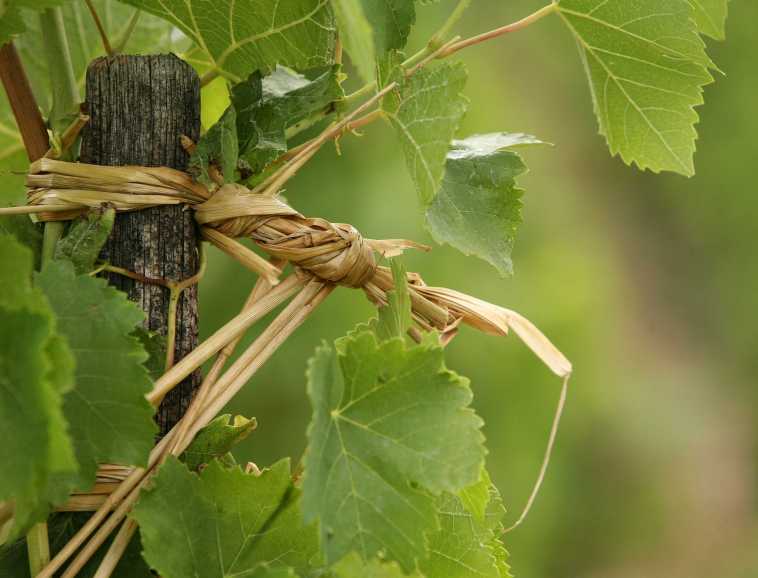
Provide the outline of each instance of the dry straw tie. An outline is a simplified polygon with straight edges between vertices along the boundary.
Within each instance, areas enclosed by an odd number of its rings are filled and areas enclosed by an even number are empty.
[[[156,406],[173,387],[214,355],[218,355],[183,418],[152,450],[146,469],[101,465],[95,487],[86,493],[75,493],[62,510],[94,510],[94,514],[39,574],[40,578],[52,577],[75,552],[79,552],[61,576],[72,578],[123,520],[156,467],[169,455],[181,455],[201,428],[206,426],[287,338],[338,285],[362,289],[372,302],[383,307],[394,284],[390,269],[377,264],[375,254],[391,257],[409,248],[429,249],[422,245],[401,239],[379,240],[365,239],[353,226],[303,216],[276,195],[252,191],[238,184],[225,184],[212,192],[183,172],[167,168],[97,166],[42,158],[32,164],[27,178],[28,198],[27,206],[0,210],[0,214],[31,213],[40,221],[69,220],[105,203],[122,213],[161,205],[184,204],[192,208],[204,238],[260,276],[241,312],[158,379],[147,399]],[[554,418],[543,463],[532,494],[514,527],[523,520],[542,483],[554,442],[572,367],[568,359],[529,321],[518,313],[450,289],[427,286],[418,274],[408,272],[407,277],[414,325],[408,333],[418,341],[422,331],[437,330],[446,344],[462,322],[488,334],[506,335],[511,329],[563,382],[559,404]],[[223,368],[244,332],[256,321],[292,297],[291,301],[225,372]],[[131,519],[123,523],[95,577],[109,577],[137,527]],[[270,259],[266,260],[236,240],[242,236],[251,239]],[[288,261],[296,272],[280,281],[279,276]],[[306,150],[303,159],[313,153]]]

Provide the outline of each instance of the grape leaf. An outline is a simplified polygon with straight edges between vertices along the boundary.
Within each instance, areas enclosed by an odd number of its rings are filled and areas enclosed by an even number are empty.
[[[319,520],[322,543],[328,562],[332,563],[355,549],[366,561],[381,551],[410,572],[425,552],[425,533],[436,529],[437,520],[432,493],[460,490],[478,479],[484,455],[481,421],[468,406],[472,397],[467,381],[444,367],[442,346],[430,340],[408,347],[400,338],[378,343],[371,331],[353,332],[335,343],[336,354],[326,345],[319,348],[309,364],[308,391],[315,412],[308,433],[308,447],[305,458],[303,511],[308,521]]]
[[[280,0],[276,2],[263,2],[256,0],[121,0],[166,20],[179,28],[197,44],[211,61],[212,69],[235,82],[240,82],[256,69],[268,74],[278,64],[301,70],[333,63],[336,36],[332,12],[328,0]]]
[[[148,359],[144,363],[152,380],[156,380],[164,373],[166,356],[167,342],[166,336],[154,331],[150,331],[142,327],[137,327],[132,334],[139,340],[148,355]]]
[[[31,221],[27,215],[3,215],[0,219],[0,234],[9,235],[13,236],[17,241],[31,250],[33,254],[33,268],[38,268],[40,264],[42,241],[42,232],[41,227]]]
[[[429,546],[430,556],[420,563],[419,567],[426,578],[503,578],[510,577],[506,551],[499,539],[503,529],[501,521],[505,513],[500,497],[485,472],[478,489],[484,488],[488,492],[486,510],[483,517],[479,517],[468,510],[461,498],[449,493],[443,494],[437,501],[440,523],[440,529],[429,535]]]
[[[74,512],[55,512],[47,520],[50,551],[53,556],[63,548],[66,544],[84,525],[90,517],[92,513]],[[30,578],[28,555],[26,540],[22,539],[13,543],[8,544],[0,548],[0,576],[16,578]],[[114,578],[155,578],[142,558],[139,530],[130,542],[123,556],[110,577]],[[77,574],[77,578],[93,578],[106,552],[113,541],[109,538]]]
[[[232,102],[237,110],[237,127],[240,144],[240,157],[249,164],[253,173],[259,173],[271,162],[287,150],[287,130],[336,104],[344,96],[339,81],[339,66],[315,68],[301,75],[280,66],[271,74],[262,79],[259,91],[237,85],[232,90]]]
[[[182,459],[190,470],[196,470],[203,464],[208,464],[215,458],[222,458],[227,455],[236,444],[248,437],[257,426],[256,419],[248,419],[240,415],[233,417],[229,414],[224,414],[216,418],[198,433],[190,445],[182,455]]]
[[[0,306],[0,434],[5,442],[0,445],[0,459],[4,465],[4,473],[0,478],[0,501],[13,498],[15,505],[15,527],[17,532],[46,517],[50,503],[59,503],[67,498],[67,489],[55,483],[58,478],[76,473],[77,467],[62,408],[62,396],[73,385],[73,361],[67,345],[55,332],[56,323],[45,297],[31,285],[33,256],[31,251],[9,236],[0,235]]]
[[[667,170],[690,176],[694,174],[693,158],[697,134],[694,127],[699,118],[693,107],[703,104],[703,86],[713,81],[707,67],[713,66],[706,53],[692,16],[692,9],[686,0],[562,0],[557,5],[558,11],[578,42],[588,76],[601,133],[606,137],[611,153],[620,155],[624,162],[657,172]]]
[[[47,8],[58,6],[62,4],[65,0],[5,0],[0,6],[0,46],[12,40],[17,36],[25,31],[26,27],[22,13],[22,11],[32,11],[39,12]]]
[[[382,562],[376,559],[365,561],[355,552],[351,553],[338,562],[333,568],[333,572],[336,578],[423,578],[417,571],[410,574],[405,574],[397,563],[391,562]]]
[[[395,289],[387,292],[388,305],[378,309],[378,318],[372,323],[372,327],[381,341],[395,337],[403,338],[412,324],[411,305],[407,282],[406,269],[399,260],[395,258],[390,261]]]
[[[462,64],[445,63],[433,68],[423,68],[402,83],[398,94],[391,92],[384,100],[383,107],[399,136],[408,167],[422,203],[426,205],[432,201],[441,183],[448,148],[466,108],[467,100],[461,93],[466,79],[466,71]]]
[[[21,13],[17,6],[10,2],[0,5],[0,45],[4,44],[14,39],[14,37],[24,32],[25,27]]]
[[[688,0],[694,12],[694,18],[701,33],[722,41],[725,37],[725,25],[728,9],[728,0]]]
[[[455,140],[447,157],[444,176],[440,190],[426,210],[427,225],[434,239],[440,243],[448,243],[466,255],[474,254],[492,264],[502,275],[511,274],[513,269],[511,255],[517,230],[522,221],[521,212],[523,191],[516,187],[515,179],[527,170],[520,156],[515,152],[507,149],[515,145],[541,142],[527,135],[499,133],[475,135],[463,140]]]
[[[85,215],[77,219],[71,224],[67,233],[56,245],[55,252],[55,258],[59,260],[67,260],[72,263],[77,274],[87,273],[91,272],[100,253],[112,230],[115,218],[115,209],[106,207],[91,210]]]
[[[235,107],[229,106],[220,119],[199,140],[193,152],[189,161],[190,172],[196,175],[199,181],[208,186],[212,186],[214,182],[209,173],[212,164],[217,168],[226,183],[231,183],[235,181],[239,154]]]
[[[369,82],[373,79],[375,54],[374,35],[372,28],[364,11],[363,2],[354,0],[331,0],[340,33],[340,38],[353,63],[364,81]]]
[[[482,473],[479,481],[461,490],[458,494],[462,507],[468,512],[472,514],[476,520],[480,521],[484,519],[487,507],[490,501],[490,492],[491,482],[487,471],[483,468]]]
[[[415,11],[414,0],[361,0],[364,13],[372,28],[376,53],[380,56],[390,50],[404,48],[412,26],[415,22]]]
[[[183,578],[187,576],[222,577],[233,575],[270,576],[263,568],[291,567],[306,572],[312,562],[318,563],[318,545],[315,527],[303,526],[299,509],[299,497],[291,482],[289,459],[282,460],[257,476],[245,473],[237,467],[226,469],[214,460],[198,475],[191,472],[175,458],[170,458],[161,468],[154,480],[154,487],[142,495],[132,514],[141,527],[145,560],[165,578]],[[253,573],[261,566],[260,574]]]
[[[36,284],[45,293],[58,320],[58,331],[66,337],[76,359],[75,388],[64,398],[64,412],[69,423],[80,471],[77,487],[86,488],[93,482],[98,461],[143,466],[153,445],[156,428],[152,418],[154,409],[143,396],[151,389],[151,383],[143,362],[148,357],[137,339],[131,334],[144,317],[142,311],[121,292],[107,285],[105,280],[82,275],[77,277],[70,262],[54,261],[36,276]]]

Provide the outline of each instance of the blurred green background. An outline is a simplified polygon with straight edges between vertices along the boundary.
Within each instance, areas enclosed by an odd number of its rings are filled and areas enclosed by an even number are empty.
[[[555,16],[512,35],[458,53],[471,73],[466,92],[471,101],[460,135],[495,131],[528,132],[556,145],[523,151],[531,172],[519,182],[526,189],[524,220],[514,254],[516,275],[504,280],[485,262],[466,257],[447,246],[438,246],[429,254],[406,254],[405,263],[432,284],[454,288],[519,311],[537,324],[575,364],[569,403],[545,486],[526,524],[505,537],[515,575],[522,578],[749,578],[758,577],[758,486],[756,479],[758,332],[758,259],[755,254],[758,207],[756,179],[758,116],[755,111],[758,1],[733,0],[725,44],[709,42],[710,53],[724,72],[705,92],[695,178],[642,174],[611,157],[597,130],[588,87],[574,41]],[[514,520],[525,502],[539,468],[560,384],[516,338],[492,338],[464,328],[448,348],[448,366],[471,378],[477,411],[485,418],[489,449],[488,466]],[[304,214],[353,224],[370,238],[399,237],[430,243],[410,178],[390,127],[377,124],[341,141],[340,150],[328,146],[288,186],[285,197]],[[333,340],[374,313],[361,292],[340,288],[256,375],[228,410],[259,418],[259,428],[238,450],[238,458],[266,465],[283,456],[301,457],[310,410],[305,393],[305,363],[320,340]],[[202,335],[207,336],[239,311],[255,277],[219,253],[211,251],[209,273],[200,286]],[[517,19],[546,3],[542,0],[475,0],[455,32],[468,36]],[[418,7],[418,23],[408,51],[420,48],[454,5],[453,0]],[[204,92],[212,109],[213,88]]]
[[[758,118],[755,109],[758,2],[737,0],[732,3],[726,44],[710,43],[712,56],[726,74],[706,89],[695,178],[640,173],[611,158],[597,128],[587,84],[574,41],[556,18],[549,18],[523,31],[458,53],[470,72],[466,93],[472,102],[459,135],[502,130],[534,134],[556,146],[531,148],[523,153],[532,172],[519,181],[526,190],[524,220],[514,254],[515,276],[503,280],[488,264],[438,245],[430,254],[405,254],[408,268],[422,273],[428,283],[462,290],[519,311],[538,325],[575,364],[569,403],[545,486],[526,524],[505,537],[517,578],[753,578],[758,575],[758,522],[755,446],[757,436],[755,372],[758,367],[758,259],[755,252],[758,210],[756,177]],[[490,470],[515,520],[537,474],[560,384],[515,337],[494,339],[464,328],[448,349],[448,366],[471,378],[477,411],[485,418]],[[287,187],[286,198],[303,213],[353,224],[370,237],[403,237],[430,243],[413,188],[390,126],[372,125],[359,137],[342,138],[340,155],[330,146]],[[237,454],[264,465],[284,455],[301,456],[310,409],[305,393],[304,363],[322,338],[330,341],[373,313],[361,292],[339,289],[263,368],[229,409],[258,418],[260,425]],[[201,289],[202,332],[207,335],[237,311],[255,279],[223,256],[214,254]],[[522,17],[545,2],[475,0],[456,31],[467,36]],[[455,3],[447,1],[418,9],[418,21],[409,52],[421,47]]]

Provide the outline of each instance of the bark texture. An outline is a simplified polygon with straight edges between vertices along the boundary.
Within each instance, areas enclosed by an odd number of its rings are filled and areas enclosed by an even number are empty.
[[[180,135],[185,134],[197,142],[200,126],[199,79],[192,67],[172,54],[143,56],[121,55],[96,59],[88,68],[86,82],[86,102],[91,119],[83,131],[81,162],[104,165],[166,166],[182,170],[186,169],[188,158],[180,143]],[[192,212],[182,205],[154,208],[118,215],[113,233],[103,252],[103,258],[113,265],[125,268],[150,278],[177,280],[186,279],[197,272],[199,239]],[[165,287],[141,283],[120,275],[110,275],[109,282],[127,293],[130,299],[138,303],[146,313],[145,328],[166,335],[169,293]],[[178,306],[175,360],[179,360],[196,347],[198,336],[197,286],[183,292]],[[163,436],[182,416],[199,384],[200,374],[198,370],[168,394],[159,408],[156,419]]]

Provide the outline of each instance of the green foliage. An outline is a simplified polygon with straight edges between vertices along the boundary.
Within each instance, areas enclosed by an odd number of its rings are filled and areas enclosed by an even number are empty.
[[[693,10],[686,0],[562,0],[558,5],[559,13],[576,38],[583,56],[601,132],[606,138],[612,155],[619,154],[626,163],[635,163],[642,169],[675,171],[688,176],[694,174],[693,158],[697,134],[694,127],[699,118],[693,107],[703,103],[703,86],[713,81],[708,69],[712,65],[691,15]]]
[[[301,70],[333,63],[333,54],[336,35],[329,0],[281,0],[277,2],[218,0],[122,0],[129,4],[162,18],[179,28],[193,40],[211,62],[213,70],[237,83],[257,69],[265,73],[273,71],[278,64]]]
[[[391,50],[402,49],[406,44],[410,30],[415,20],[415,9],[413,0],[332,0],[341,38],[359,73],[365,81],[372,81],[375,74],[375,61],[381,59]]]
[[[371,81],[374,74],[374,67],[375,49],[372,29],[364,11],[362,2],[354,0],[332,0],[332,4],[342,40],[346,49],[358,71],[365,81]]]
[[[5,215],[0,218],[0,234],[13,236],[18,241],[32,251],[34,260],[33,264],[34,268],[38,268],[40,264],[42,244],[42,232],[41,227],[31,221],[29,217],[25,215]]]
[[[503,529],[501,521],[505,511],[498,493],[484,470],[482,479],[474,488],[477,493],[481,494],[482,488],[487,492],[486,508],[483,515],[468,510],[466,503],[461,497],[446,493],[437,500],[440,528],[429,536],[429,557],[420,564],[420,568],[426,578],[475,578],[483,576],[490,578],[510,578],[507,562],[507,553],[499,539]],[[477,510],[480,506],[481,500],[477,499]]]
[[[318,565],[318,543],[314,526],[303,526],[300,520],[298,491],[292,487],[289,460],[282,460],[257,476],[245,473],[237,467],[226,469],[214,460],[199,475],[191,472],[181,463],[171,457],[161,468],[154,481],[154,487],[142,496],[132,514],[141,526],[145,559],[163,578],[183,578],[187,576],[220,577],[240,574],[270,576],[260,568],[275,567],[291,567],[304,576],[312,565]],[[188,548],[167,548],[166,544],[185,544]]]
[[[412,26],[416,19],[414,0],[361,0],[364,12],[371,25],[377,58],[389,51],[402,49],[406,44]]]
[[[513,267],[511,257],[517,230],[522,221],[521,211],[523,191],[515,186],[515,179],[527,170],[520,156],[509,148],[518,145],[540,143],[534,137],[518,134],[492,133],[485,135],[475,135],[463,140],[455,140],[448,155],[441,187],[426,211],[427,224],[434,239],[440,243],[448,243],[467,255],[473,254],[489,262],[503,275],[512,273]]]
[[[97,462],[144,465],[152,447],[156,427],[152,419],[153,408],[143,396],[152,388],[149,376],[143,364],[147,356],[139,341],[131,335],[144,316],[141,310],[127,299],[125,294],[107,285],[105,280],[93,278],[86,275],[76,276],[71,263],[60,261],[49,264],[36,278],[36,284],[46,296],[59,322],[58,329],[68,342],[73,352],[76,363],[74,392],[65,398],[64,407],[80,468],[76,486],[86,488],[93,482]]]
[[[401,81],[401,87],[398,94],[390,93],[384,100],[383,106],[400,139],[408,167],[422,203],[429,204],[437,193],[443,177],[446,156],[451,141],[466,109],[467,99],[461,94],[466,80],[465,68],[460,63],[454,64],[443,63],[432,68],[423,68],[409,78]]]
[[[192,171],[196,173],[198,180],[210,187],[214,182],[209,173],[211,165],[217,167],[225,182],[233,182],[237,180],[236,175],[239,151],[236,122],[236,109],[231,105],[224,113],[219,121],[213,125],[197,144],[189,162]]]
[[[393,562],[382,562],[376,559],[365,561],[356,553],[352,552],[334,566],[333,571],[336,578],[354,578],[358,577],[365,578],[424,578],[416,572],[409,574],[404,573],[399,565]]]
[[[148,355],[148,359],[143,363],[152,379],[156,380],[164,373],[165,369],[167,342],[166,336],[159,333],[147,330],[142,327],[137,327],[133,334],[140,342]]]
[[[468,381],[447,369],[437,336],[431,333],[419,344],[405,343],[412,320],[406,271],[398,261],[392,261],[394,286],[376,320],[317,352],[309,364],[308,393],[313,406],[302,490],[293,482],[288,459],[257,476],[238,468],[228,451],[253,431],[256,421],[222,415],[200,432],[181,459],[168,459],[132,513],[141,526],[145,560],[164,577],[241,575],[279,578],[299,576],[452,578],[509,576],[506,551],[500,539],[504,506],[485,469],[482,422],[471,409]],[[413,0],[219,0],[124,0],[156,17],[143,16],[133,35],[147,52],[172,41],[175,25],[197,44],[188,56],[210,79],[219,74],[230,82],[228,107],[199,142],[189,164],[203,183],[212,184],[215,168],[225,181],[249,180],[270,168],[294,136],[353,103],[342,94],[342,67],[335,63],[336,29],[359,74],[369,83],[358,96],[394,80],[399,85],[383,99],[382,110],[395,129],[434,238],[490,262],[502,275],[512,271],[511,254],[523,204],[515,181],[527,168],[512,146],[539,142],[532,137],[497,132],[452,141],[469,102],[462,93],[467,74],[460,63],[430,64],[424,60],[443,35],[403,64],[401,53],[416,17]],[[56,260],[31,281],[35,257],[7,233],[36,249],[40,231],[25,218],[0,221],[0,368],[0,431],[7,441],[0,453],[7,473],[0,477],[0,500],[14,499],[17,531],[42,518],[74,488],[92,483],[97,462],[143,465],[155,439],[151,407],[143,397],[162,368],[166,344],[140,327],[142,313],[121,293],[89,275],[113,225],[114,211],[106,208],[74,223],[56,249]],[[713,67],[698,33],[723,38],[727,0],[560,0],[539,13],[557,12],[573,33],[582,51],[600,126],[612,153],[645,169],[693,174],[696,112]],[[63,12],[79,85],[87,62],[102,49],[92,26],[82,25],[81,5],[69,2]],[[37,28],[35,12],[60,0],[11,0],[0,7],[0,40]],[[22,168],[26,162],[6,104],[0,105],[0,168]],[[39,63],[35,41],[22,36],[18,42],[44,109],[49,105],[51,71]],[[109,4],[105,25],[117,41],[129,26],[133,8]],[[137,541],[129,549],[130,576],[151,575],[145,564],[136,561]]]
[[[407,276],[405,268],[398,259],[392,259],[391,265],[395,289],[387,293],[388,305],[378,309],[378,317],[372,325],[379,339],[384,340],[396,337],[403,338],[412,324],[411,305],[407,282]]]
[[[694,12],[694,18],[701,33],[722,41],[725,37],[725,24],[728,8],[728,0],[688,0]]]
[[[246,80],[232,86],[229,105],[218,122],[201,138],[189,163],[205,183],[209,184],[208,169],[211,164],[220,168],[226,182],[236,181],[238,168],[242,179],[258,174],[271,162],[287,150],[288,129],[322,118],[325,112],[333,110],[337,102],[343,95],[339,80],[339,66],[331,66],[308,70],[303,75],[281,67],[263,79],[258,72],[252,73]]]
[[[58,6],[62,4],[64,0],[6,0],[0,7],[0,45],[12,40],[17,36],[26,31],[25,19],[24,16],[31,12],[40,12],[48,8]]]
[[[92,210],[72,223],[66,235],[56,244],[55,253],[55,260],[67,260],[71,262],[77,274],[89,273],[93,270],[99,255],[112,230],[115,219],[115,209],[106,207]]]
[[[260,80],[260,94],[256,97],[254,91],[240,91],[241,83],[232,88],[232,102],[238,112],[237,124],[240,141],[240,156],[250,167],[253,173],[259,173],[272,161],[287,150],[288,131],[314,119],[319,120],[326,111],[332,110],[343,96],[338,65],[307,70],[303,75],[279,66],[269,75]],[[240,111],[245,111],[244,117]]]
[[[31,285],[33,257],[31,252],[9,236],[0,235],[0,306],[0,400],[0,433],[5,441],[0,447],[0,458],[4,466],[4,474],[0,478],[0,501],[13,498],[15,505],[15,528],[20,530],[46,517],[49,504],[66,498],[67,490],[54,488],[56,478],[75,474],[77,467],[62,410],[62,396],[73,384],[71,351],[56,332],[56,321],[43,295]]]
[[[483,423],[468,406],[472,396],[467,381],[444,367],[442,347],[431,338],[417,346],[406,346],[401,339],[393,339],[379,343],[371,332],[364,331],[350,335],[336,342],[336,354],[327,346],[320,347],[308,365],[308,391],[314,410],[305,462],[303,509],[308,521],[319,520],[322,543],[328,562],[335,562],[354,549],[366,560],[382,551],[406,570],[412,570],[425,552],[425,533],[435,531],[437,523],[433,494],[458,491],[476,480],[484,458],[483,438],[479,429]]]
[[[258,427],[255,419],[249,419],[239,415],[232,418],[231,414],[224,414],[216,418],[198,433],[190,445],[182,455],[182,459],[190,470],[196,470],[201,466],[208,463],[217,458],[230,464],[234,464],[234,459],[229,453],[235,445],[250,435]]]
[[[50,550],[52,557],[82,528],[91,515],[90,513],[82,513],[56,512],[51,515],[47,522]],[[27,550],[26,539],[22,540],[0,547],[0,576],[12,578],[31,578],[27,556]],[[138,531],[130,542],[123,557],[112,574],[112,578],[153,578],[153,575],[141,556],[140,536]],[[110,538],[98,550],[77,575],[77,578],[93,578],[111,542]]]

